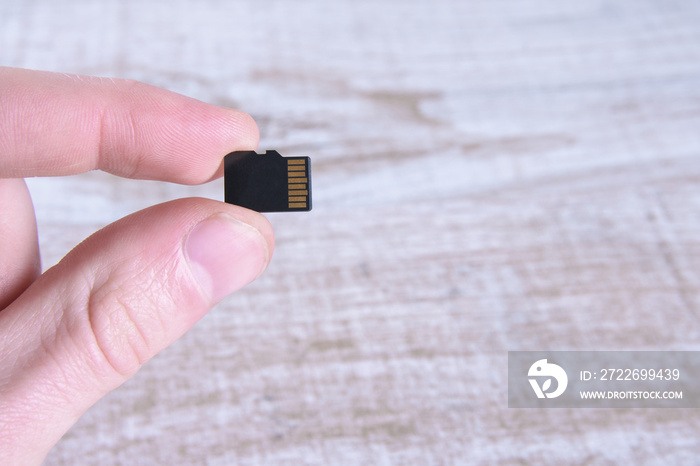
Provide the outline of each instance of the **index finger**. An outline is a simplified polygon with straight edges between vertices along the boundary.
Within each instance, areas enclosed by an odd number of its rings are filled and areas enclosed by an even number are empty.
[[[221,174],[220,167],[224,155],[231,151],[257,149],[258,137],[257,125],[250,116],[242,112],[208,104],[162,89],[135,81],[100,78],[0,67],[0,178],[66,175],[99,169],[124,177],[169,181],[187,184],[203,183]]]

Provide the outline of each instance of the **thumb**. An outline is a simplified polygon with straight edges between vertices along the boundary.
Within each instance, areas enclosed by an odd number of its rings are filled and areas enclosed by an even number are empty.
[[[72,251],[56,266],[48,270],[11,305],[0,313],[0,457],[12,464],[40,463],[53,446],[87,408],[133,375],[142,364],[177,339],[221,299],[252,281],[266,268],[273,248],[271,226],[262,215],[242,208],[204,199],[181,199],[149,208],[122,219],[91,236]]]

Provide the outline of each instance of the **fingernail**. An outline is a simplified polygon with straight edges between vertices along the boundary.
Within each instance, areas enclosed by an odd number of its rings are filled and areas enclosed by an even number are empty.
[[[217,302],[251,282],[260,275],[266,266],[269,258],[267,242],[257,229],[226,214],[217,214],[206,219],[194,227],[185,241],[184,251],[192,272],[203,292],[211,298],[212,302]]]

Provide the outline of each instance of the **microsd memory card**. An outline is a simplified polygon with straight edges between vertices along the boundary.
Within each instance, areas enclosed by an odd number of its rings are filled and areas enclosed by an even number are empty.
[[[284,157],[274,150],[269,150],[263,154],[259,154],[254,151],[236,151],[225,156],[224,165],[225,202],[237,205],[261,212],[277,212],[310,211],[312,207],[310,158],[301,156]]]

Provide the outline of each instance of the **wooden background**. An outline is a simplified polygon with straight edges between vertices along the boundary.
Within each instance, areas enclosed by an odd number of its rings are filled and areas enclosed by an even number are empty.
[[[0,64],[135,79],[252,113],[261,128],[261,146],[289,155],[309,155],[313,159],[314,209],[310,214],[270,214],[278,244],[271,267],[256,283],[219,305],[184,338],[153,360],[132,380],[92,408],[52,451],[45,464],[487,464],[693,464],[700,454],[700,417],[697,410],[519,410],[507,408],[507,350],[699,350],[700,334],[700,3],[694,0],[396,0],[286,1],[6,0],[0,3]],[[168,199],[190,196],[222,197],[222,181],[196,187],[122,180],[99,172],[73,177],[29,180],[37,211],[45,268],[53,264],[81,239],[125,214]]]

